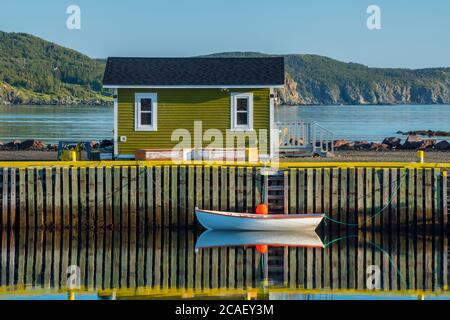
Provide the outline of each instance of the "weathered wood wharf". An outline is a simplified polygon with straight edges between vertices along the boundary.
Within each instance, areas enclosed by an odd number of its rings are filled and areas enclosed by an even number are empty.
[[[0,223],[3,228],[53,228],[98,229],[103,228],[192,227],[196,225],[194,207],[252,213],[260,202],[268,202],[272,211],[280,210],[286,213],[326,213],[331,222],[327,227],[354,226],[369,228],[384,228],[428,225],[445,230],[448,220],[448,186],[447,172],[450,168],[450,164],[379,163],[280,163],[276,175],[265,174],[264,166],[260,164],[211,164],[195,162],[176,164],[169,162],[100,162],[0,163]],[[282,178],[275,178],[281,174]]]

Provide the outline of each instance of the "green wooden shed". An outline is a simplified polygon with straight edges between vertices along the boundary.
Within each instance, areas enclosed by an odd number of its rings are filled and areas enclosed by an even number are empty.
[[[260,156],[273,157],[274,139],[274,89],[284,87],[284,57],[263,57],[261,58],[108,58],[103,83],[105,88],[114,89],[114,152],[116,158],[133,158],[139,150],[171,150],[181,145],[197,149],[206,149],[212,145],[217,148],[222,144],[224,149],[230,148],[230,141],[236,142],[242,136],[247,147],[257,147]],[[186,138],[182,134],[191,136]]]

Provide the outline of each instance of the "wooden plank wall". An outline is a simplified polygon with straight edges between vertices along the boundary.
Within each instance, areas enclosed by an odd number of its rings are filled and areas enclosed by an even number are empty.
[[[290,212],[326,213],[331,220],[322,226],[327,230],[338,232],[340,228],[358,226],[369,231],[401,231],[416,232],[423,227],[428,226],[434,231],[439,230],[444,231],[448,223],[446,192],[447,176],[439,169],[353,168],[326,168],[310,169],[292,168],[289,175],[289,200]]]
[[[262,269],[269,259],[261,260],[261,254],[252,247],[239,247],[195,249],[196,233],[188,230],[172,231],[157,229],[152,232],[135,232],[132,238],[128,230],[116,231],[108,230],[75,232],[68,230],[61,232],[34,229],[0,231],[0,289],[24,286],[31,288],[66,288],[67,266],[76,265],[81,268],[81,284],[84,289],[154,288],[158,289],[183,288],[200,292],[205,289],[225,289],[258,288],[262,287]],[[380,289],[393,291],[408,290],[447,291],[448,285],[447,273],[448,245],[445,239],[438,236],[404,236],[384,234],[380,237],[382,244],[373,242],[374,235],[369,236],[359,232],[352,243],[342,239],[323,249],[307,248],[289,248],[284,271],[287,275],[285,287],[293,289],[320,289],[367,290],[367,266],[378,265],[381,270]]]
[[[0,168],[0,224],[3,228],[30,227],[89,229],[102,229],[106,227],[143,229],[149,227],[195,227],[194,207],[253,213],[256,205],[261,202],[265,181],[258,168],[225,166],[181,166],[134,167],[50,168]],[[310,213],[325,212],[336,223],[329,223],[324,227],[339,231],[340,227],[357,225],[373,230],[387,231],[397,229],[408,229],[414,231],[424,225],[429,225],[433,228],[445,228],[448,220],[446,197],[446,186],[447,178],[440,169],[352,168],[293,168],[287,170],[285,182],[288,191],[284,202],[290,213]]]

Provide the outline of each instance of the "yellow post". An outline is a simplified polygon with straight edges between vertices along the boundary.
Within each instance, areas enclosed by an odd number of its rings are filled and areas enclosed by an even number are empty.
[[[419,157],[419,162],[421,163],[425,163],[425,159],[424,161],[425,156],[425,152],[423,150],[419,150],[417,153],[418,159]]]
[[[68,300],[70,301],[74,301],[75,299],[75,293],[73,291],[69,290],[68,293]]]
[[[70,157],[71,161],[76,162],[78,157],[78,152],[76,151],[70,151]]]
[[[252,289],[247,292],[247,300],[257,300],[258,294],[257,290],[256,289]]]

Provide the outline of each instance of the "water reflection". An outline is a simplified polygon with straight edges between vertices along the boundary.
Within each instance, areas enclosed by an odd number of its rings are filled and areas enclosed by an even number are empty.
[[[239,231],[235,232],[231,231],[216,231],[213,230],[204,232],[197,240],[196,243],[196,249],[202,249],[222,247],[234,247],[238,246],[249,247],[265,246],[269,247],[306,247],[323,248],[324,244],[316,232],[310,230],[305,232],[261,232],[253,231],[243,232]]]
[[[416,297],[425,294],[444,298],[448,293],[448,245],[446,237],[432,236],[367,233],[348,231],[346,235],[340,237],[330,234],[318,236],[314,234],[300,235],[275,233],[271,235],[263,234],[209,232],[202,234],[192,231],[153,230],[139,233],[130,230],[97,232],[87,231],[79,233],[36,230],[0,232],[0,298],[23,298],[30,297],[57,299],[62,297],[114,299],[201,298],[211,297],[250,299],[321,299],[361,297],[371,298],[374,294],[386,297]],[[81,273],[81,289],[67,290],[67,268],[71,265],[79,266]],[[375,274],[379,275],[379,282],[368,278]],[[373,272],[373,265],[379,273]]]

